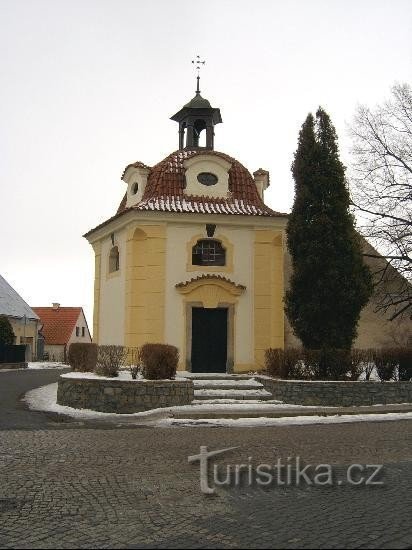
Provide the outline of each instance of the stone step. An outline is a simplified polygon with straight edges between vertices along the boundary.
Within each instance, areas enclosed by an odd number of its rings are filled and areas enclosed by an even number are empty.
[[[193,406],[212,406],[219,405],[219,406],[227,404],[234,405],[241,407],[250,407],[254,405],[262,406],[263,405],[267,406],[268,405],[280,404],[281,402],[274,399],[270,400],[252,399],[245,400],[226,398],[214,398],[212,399],[199,399],[201,400],[194,399],[191,404]]]
[[[253,376],[246,374],[238,374],[216,373],[202,373],[178,372],[176,377],[188,378],[192,380],[250,380]]]
[[[319,409],[315,408],[309,410],[305,408],[304,413],[301,409],[287,408],[282,408],[270,410],[261,410],[258,403],[251,408],[251,407],[240,407],[236,409],[230,408],[226,410],[210,411],[196,411],[195,408],[189,412],[185,411],[177,411],[172,413],[171,418],[181,420],[196,420],[219,419],[258,418],[277,418],[303,416],[315,416],[319,415]],[[332,415],[336,415],[336,411],[323,411],[321,416]]]
[[[319,416],[323,417],[330,416],[369,414],[373,414],[402,413],[412,412],[412,404],[398,405],[369,406],[347,407],[310,407],[308,406],[302,407],[290,405],[281,407],[274,405],[272,409],[267,403],[258,405],[232,405],[221,408],[213,409],[213,405],[206,407],[199,404],[199,408],[193,407],[189,411],[185,409],[173,411],[172,418],[181,421],[216,419],[275,418],[284,418],[306,416]]]
[[[223,380],[217,380],[213,379],[209,380],[202,380],[195,379],[193,382],[195,390],[202,389],[223,389],[227,390],[232,389],[239,390],[241,391],[251,389],[249,390],[263,389],[263,385],[254,379],[238,380],[227,379]]]
[[[194,398],[197,400],[225,399],[248,400],[259,400],[264,401],[273,399],[272,394],[262,389],[258,389],[194,389]]]

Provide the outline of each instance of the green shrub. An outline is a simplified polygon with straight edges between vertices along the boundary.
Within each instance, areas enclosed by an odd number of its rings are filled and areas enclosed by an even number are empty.
[[[144,378],[152,380],[167,379],[174,379],[176,374],[179,357],[179,350],[174,346],[164,344],[152,343],[145,343],[140,350],[140,357],[142,364],[142,373]]]
[[[0,344],[5,345],[13,345],[15,340],[15,336],[13,331],[12,326],[8,318],[4,315],[0,315]]]
[[[265,351],[265,365],[267,374],[275,378],[309,380],[358,380],[361,374],[365,372],[365,380],[369,380],[375,367],[381,382],[399,378],[399,380],[412,380],[412,348],[406,348],[360,349],[330,349],[316,350],[293,348],[283,350],[270,348]]]
[[[370,348],[365,350],[361,350],[364,355],[363,360],[363,371],[365,375],[365,381],[369,381],[372,374],[375,368],[375,356],[376,350],[372,348]]]
[[[300,348],[276,349],[270,348],[265,351],[265,365],[267,373],[275,378],[310,380],[320,380],[324,379],[341,380],[347,378],[347,374],[351,367],[351,358],[349,350],[332,349],[314,350]]]
[[[379,377],[382,382],[396,379],[397,371],[397,367],[399,363],[399,357],[397,349],[387,348],[383,348],[375,350],[374,355],[374,361],[376,368],[377,373]]]
[[[270,348],[265,351],[265,368],[268,375],[275,378],[288,379],[299,379],[304,377],[304,366],[302,362],[302,350],[298,348],[289,348],[285,349],[277,348]]]
[[[128,366],[132,379],[136,380],[141,372],[140,349],[136,347],[134,348],[129,348],[128,353],[127,362]]]
[[[265,354],[264,358],[265,364],[265,368],[268,375],[274,378],[287,378],[287,374],[285,371],[284,350],[280,348],[270,348],[265,350]]]
[[[370,351],[355,348],[351,350],[350,359],[349,366],[348,364],[347,378],[352,381],[358,380],[363,372],[371,365],[371,369],[369,373],[368,380],[373,369],[374,365],[370,360]],[[366,379],[366,372],[365,377]]]
[[[72,343],[69,348],[68,355],[68,361],[73,370],[79,372],[93,372],[96,366],[97,361],[98,349],[98,345],[91,343]]]
[[[313,350],[305,349],[303,354],[304,370],[304,378],[318,380],[345,380],[350,367],[350,350],[326,348],[327,349]]]
[[[108,377],[117,377],[121,367],[125,365],[128,354],[128,350],[125,346],[111,345],[102,345],[98,347],[98,351],[97,364],[95,369],[95,373],[101,376]]]

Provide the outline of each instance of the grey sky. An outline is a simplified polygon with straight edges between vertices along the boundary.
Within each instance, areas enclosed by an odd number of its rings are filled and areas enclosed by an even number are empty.
[[[221,0],[203,2],[168,0],[0,0],[0,121],[0,218],[2,241],[0,272],[31,306],[46,306],[57,300],[63,305],[82,305],[91,322],[93,290],[93,253],[82,234],[115,213],[127,185],[119,179],[125,165],[138,159],[152,165],[177,148],[177,125],[168,119],[195,94],[195,78],[191,61],[197,53],[208,60],[201,78],[201,94],[221,109],[224,123],[216,128],[215,148],[234,156],[252,171],[260,167],[271,170],[271,186],[265,201],[276,210],[289,211],[294,196],[290,168],[300,126],[309,112],[322,105],[331,116],[338,132],[343,160],[347,162],[349,143],[345,134],[345,122],[350,122],[358,102],[373,105],[388,96],[392,83],[412,80],[412,3],[408,0],[327,0],[269,1]]]

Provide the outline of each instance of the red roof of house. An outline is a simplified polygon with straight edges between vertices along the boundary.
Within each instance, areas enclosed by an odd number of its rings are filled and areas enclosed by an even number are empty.
[[[58,308],[48,307],[34,307],[32,308],[39,317],[43,326],[42,333],[45,338],[45,343],[48,345],[62,345],[67,344],[79,317],[82,311],[81,307],[59,307]]]

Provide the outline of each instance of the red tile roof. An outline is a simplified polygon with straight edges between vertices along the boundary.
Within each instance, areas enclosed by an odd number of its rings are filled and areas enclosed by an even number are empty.
[[[284,214],[274,211],[264,204],[258,193],[254,180],[250,173],[240,162],[226,154],[214,150],[196,149],[185,149],[174,152],[152,168],[149,174],[144,195],[141,201],[130,209],[139,210],[204,213],[254,215],[263,216],[283,216]],[[184,161],[195,156],[204,154],[216,156],[228,161],[231,165],[229,172],[229,187],[230,197],[217,199],[205,196],[193,196],[185,194],[185,174]],[[118,214],[126,210],[126,196],[124,196],[117,211]],[[128,166],[143,165],[138,162]]]
[[[138,161],[127,166],[124,171],[122,177],[130,166],[150,169],[143,198],[139,203],[131,207],[126,207],[127,194],[124,195],[115,215],[88,231],[84,236],[87,237],[96,230],[104,226],[127,212],[138,211],[148,211],[171,212],[203,214],[222,214],[279,217],[286,217],[287,214],[274,211],[264,204],[258,193],[255,183],[251,174],[240,162],[226,154],[212,150],[200,148],[196,149],[185,149],[176,151],[151,168]],[[229,162],[232,166],[229,170],[229,188],[230,196],[226,198],[215,198],[204,196],[185,195],[185,174],[184,161],[195,156],[204,154],[218,156]],[[266,172],[259,169],[257,173]]]
[[[82,307],[60,307],[56,309],[52,307],[34,307],[32,308],[39,317],[43,325],[42,334],[45,336],[45,345],[62,345],[67,344],[79,317],[82,311]]]

